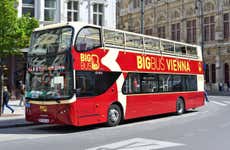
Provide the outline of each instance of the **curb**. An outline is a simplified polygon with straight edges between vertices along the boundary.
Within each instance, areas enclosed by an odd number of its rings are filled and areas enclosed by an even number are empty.
[[[0,116],[0,129],[8,128],[17,127],[23,127],[37,125],[40,123],[27,122],[25,119],[25,116],[23,115],[16,115],[18,116],[13,116],[3,117],[1,118]]]
[[[41,124],[29,123],[16,123],[18,124],[6,125],[0,126],[0,129],[8,128],[17,127],[25,127],[30,126],[39,125]]]

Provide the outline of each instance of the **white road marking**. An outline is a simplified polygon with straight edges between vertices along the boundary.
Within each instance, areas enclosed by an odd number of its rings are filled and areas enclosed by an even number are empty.
[[[221,106],[227,106],[227,104],[219,102],[213,101],[211,101],[211,102]]]
[[[230,104],[230,101],[224,101],[224,103]]]
[[[132,138],[134,139],[130,139],[114,143],[105,145],[92,148],[86,149],[87,150],[152,150],[165,148],[172,147],[180,146],[184,146],[184,144],[176,143],[165,141],[156,140],[140,138]]]
[[[208,98],[215,99],[220,99],[225,100],[223,99],[227,100],[225,99],[229,100],[230,99],[229,96],[208,96]]]

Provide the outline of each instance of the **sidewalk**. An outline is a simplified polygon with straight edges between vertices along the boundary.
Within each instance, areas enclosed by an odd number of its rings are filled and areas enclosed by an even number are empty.
[[[0,128],[7,128],[12,127],[25,126],[33,124],[34,123],[27,122],[25,119],[25,110],[24,106],[19,106],[18,103],[19,105],[19,100],[14,100],[12,101],[13,100],[9,101],[9,105],[15,110],[13,114],[11,112],[8,108],[5,108],[4,115],[3,113],[0,117]]]
[[[222,92],[218,91],[207,91],[208,95],[213,96],[230,96],[230,91],[220,91]]]

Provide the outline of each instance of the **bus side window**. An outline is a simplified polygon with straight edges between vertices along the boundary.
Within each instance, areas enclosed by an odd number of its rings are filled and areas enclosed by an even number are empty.
[[[170,75],[165,74],[161,74],[160,76],[159,74],[159,92],[167,92],[172,91],[172,76]]]
[[[134,73],[129,73],[126,79],[122,89],[123,93],[127,94],[140,93],[140,74]]]
[[[142,74],[141,85],[141,92],[144,93],[153,93],[158,92],[158,78],[156,74],[146,73],[144,74]]]
[[[187,46],[187,51],[188,55],[193,56],[197,56],[197,52],[196,47]]]
[[[81,29],[78,34],[75,42],[75,46],[76,50],[82,52],[92,50],[96,48],[101,47],[102,43],[101,45],[100,29],[92,27],[86,27],[82,29]]]
[[[133,93],[140,93],[140,78],[138,74],[134,75],[134,77],[132,79],[132,89]]]

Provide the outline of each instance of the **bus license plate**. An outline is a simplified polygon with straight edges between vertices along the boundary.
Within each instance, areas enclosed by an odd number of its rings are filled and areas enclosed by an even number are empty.
[[[49,123],[49,119],[48,119],[41,118],[37,120],[41,123]]]

